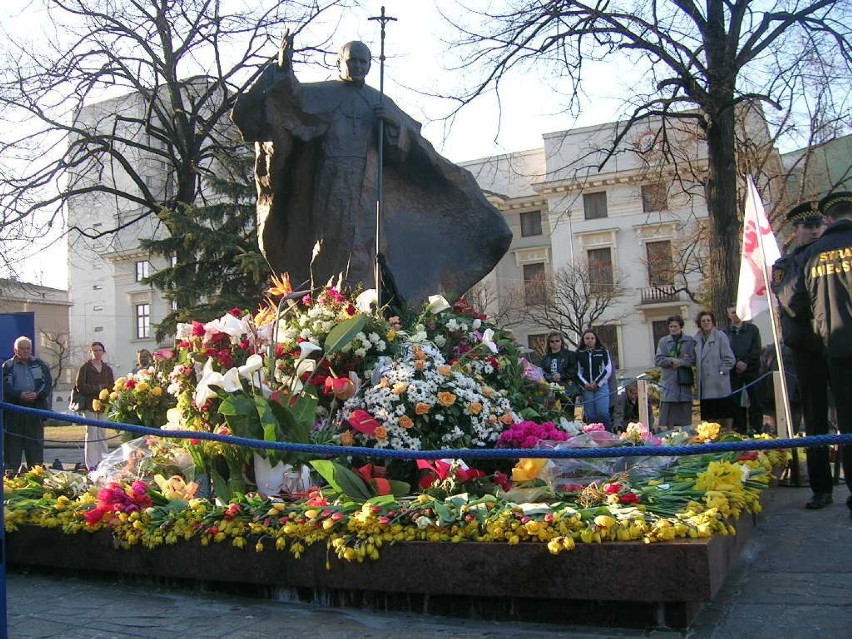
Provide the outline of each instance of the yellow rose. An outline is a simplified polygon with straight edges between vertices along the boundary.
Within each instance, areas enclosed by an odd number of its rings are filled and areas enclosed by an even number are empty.
[[[95,412],[102,412],[104,407],[101,401],[97,399],[94,399],[92,403],[92,410]]]
[[[115,381],[114,386],[114,390],[119,391],[124,389],[127,378],[125,377],[120,377]]]
[[[446,365],[441,365],[437,367],[437,371],[443,376],[446,377],[450,376],[451,372],[451,367]]]
[[[430,411],[431,407],[429,404],[422,402],[417,402],[415,406],[415,413],[418,415],[422,415],[426,414]]]
[[[151,389],[152,396],[153,395],[159,397],[162,395],[163,391],[162,387],[156,386]]]
[[[384,441],[387,437],[387,433],[386,429],[382,426],[377,426],[374,431],[374,435],[376,439],[380,441]]]
[[[483,408],[482,403],[478,402],[472,402],[468,407],[468,412],[473,415],[478,415],[482,412]]]
[[[408,384],[404,382],[395,382],[391,391],[394,395],[400,395],[404,393],[408,388]]]
[[[149,388],[148,384],[144,382],[141,382],[136,385],[135,390],[138,393],[142,393],[146,392]]]
[[[110,393],[109,389],[102,389],[98,395],[98,399],[102,401],[106,401],[110,397]]]
[[[410,417],[406,415],[402,415],[398,420],[399,426],[406,429],[410,428],[414,425],[413,421]]]
[[[114,391],[110,393],[109,398],[110,401],[115,402],[119,397],[120,396],[118,392]]]

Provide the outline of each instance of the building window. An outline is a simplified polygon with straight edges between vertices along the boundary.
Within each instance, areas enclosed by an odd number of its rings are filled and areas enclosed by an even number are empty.
[[[546,334],[530,334],[527,338],[529,350],[530,348],[529,358],[532,363],[538,365],[542,357],[546,351]]]
[[[592,327],[602,343],[609,352],[612,359],[612,366],[614,371],[620,368],[619,355],[618,330],[616,325],[601,325]]]
[[[583,195],[583,202],[585,219],[587,220],[603,218],[607,218],[607,204],[606,191],[589,193]]]
[[[646,242],[646,254],[649,286],[669,286],[674,283],[673,276],[674,267],[672,249],[672,244],[670,240]]]
[[[538,236],[542,235],[541,212],[539,211],[532,211],[528,212],[520,212],[521,234],[522,237]]]
[[[652,322],[652,329],[653,351],[655,353],[660,340],[664,337],[669,335],[668,324],[667,320],[657,320]]]
[[[94,305],[93,307],[93,311],[96,312],[102,311],[104,310],[104,306],[102,305]]]
[[[92,287],[93,290],[100,290],[104,287],[100,284],[93,284]]]
[[[528,305],[540,305],[544,303],[546,299],[545,276],[545,263],[533,263],[523,265],[524,291],[525,303]]]
[[[176,255],[172,255],[170,258],[170,265],[172,268],[176,267],[178,263],[178,259]]]
[[[137,261],[135,264],[135,282],[141,282],[145,278],[149,276],[150,263],[146,260],[144,261]]]
[[[666,185],[662,184],[651,184],[641,186],[641,192],[643,207],[643,212],[647,213],[668,210],[667,195],[668,190]]]
[[[150,326],[151,322],[150,309],[150,304],[146,303],[135,305],[136,331],[136,339],[146,339],[150,337]]]
[[[612,256],[611,248],[588,249],[587,254],[590,290],[594,291],[606,287],[612,287],[614,283]]]

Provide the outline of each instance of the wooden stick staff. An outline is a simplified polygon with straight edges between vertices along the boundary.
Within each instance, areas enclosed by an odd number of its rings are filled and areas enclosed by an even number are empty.
[[[377,187],[376,204],[375,245],[375,253],[374,276],[377,301],[377,307],[381,308],[381,267],[382,259],[380,246],[383,199],[383,162],[384,122],[381,116],[378,120],[378,133],[377,137],[378,153]],[[384,90],[385,36],[385,27],[387,22],[396,21],[396,18],[385,16],[385,7],[381,6],[380,16],[368,18],[380,22],[380,59],[379,106],[383,106]]]

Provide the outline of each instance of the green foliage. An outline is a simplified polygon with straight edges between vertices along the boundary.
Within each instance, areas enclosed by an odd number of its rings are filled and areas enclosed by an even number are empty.
[[[410,485],[404,482],[393,480],[388,481],[391,491],[391,495],[382,496],[378,494],[374,485],[365,481],[362,477],[340,464],[329,460],[314,460],[310,463],[314,468],[326,481],[333,490],[340,495],[347,497],[353,501],[361,503],[371,501],[404,496],[410,492]]]
[[[251,174],[252,160],[249,156],[219,158],[222,175],[205,175],[205,190],[212,195],[208,203],[162,211],[159,216],[168,230],[169,237],[158,239],[141,239],[140,246],[152,254],[174,260],[173,265],[154,272],[144,281],[156,287],[176,307],[157,327],[156,336],[159,341],[174,332],[177,323],[196,321],[207,322],[234,308],[253,308],[261,298],[269,275],[269,268],[258,247],[255,213],[255,190]]]

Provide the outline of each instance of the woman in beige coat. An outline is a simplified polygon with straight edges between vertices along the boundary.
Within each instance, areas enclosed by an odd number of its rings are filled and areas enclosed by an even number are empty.
[[[724,332],[717,329],[713,313],[709,311],[701,311],[696,318],[696,324],[700,330],[695,334],[698,393],[700,401],[701,418],[703,421],[718,422],[726,432],[731,429],[733,417],[733,403],[731,392],[730,370],[734,367],[736,360],[728,339]]]

